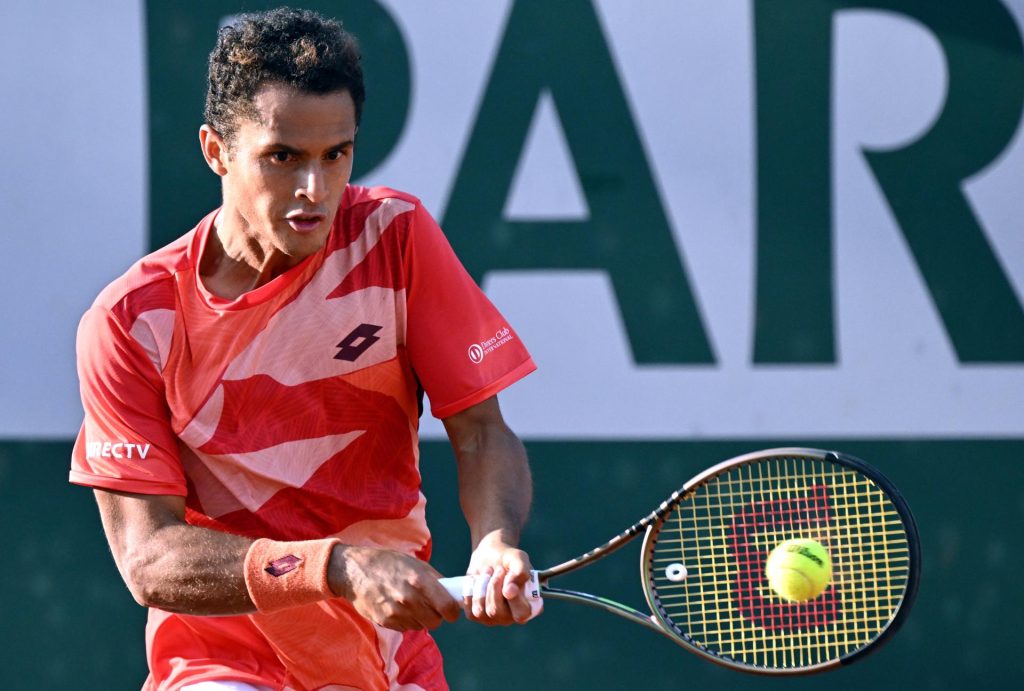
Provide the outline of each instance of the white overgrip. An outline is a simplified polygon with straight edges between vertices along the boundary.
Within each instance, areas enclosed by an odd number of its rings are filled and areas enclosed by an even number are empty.
[[[478,598],[483,597],[491,578],[490,574],[480,574],[443,578],[439,581],[454,599],[463,602],[466,597]],[[532,609],[528,620],[537,616],[543,609],[543,600],[540,590],[539,580],[537,571],[531,571],[530,578],[524,585],[524,594]]]

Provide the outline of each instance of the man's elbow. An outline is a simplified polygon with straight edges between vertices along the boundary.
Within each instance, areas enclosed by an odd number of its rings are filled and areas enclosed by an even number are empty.
[[[172,586],[168,574],[168,554],[155,554],[150,551],[141,550],[132,554],[126,555],[123,576],[127,586],[136,602],[142,606],[169,610],[173,610]]]

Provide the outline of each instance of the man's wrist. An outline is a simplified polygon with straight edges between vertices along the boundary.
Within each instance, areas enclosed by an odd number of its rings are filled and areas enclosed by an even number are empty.
[[[334,537],[324,539],[292,542],[258,539],[248,549],[244,563],[245,582],[250,598],[259,612],[268,612],[307,604],[336,597],[328,581],[329,564],[333,549],[339,542]]]
[[[505,547],[518,548],[519,544],[519,531],[508,528],[496,528],[483,533],[474,546],[474,549],[485,548],[503,548]]]
[[[354,598],[348,571],[350,546],[339,543],[333,546],[328,562],[327,579],[329,587],[336,597],[340,597],[350,601]]]
[[[327,567],[327,582],[334,595],[353,602],[357,595],[357,586],[361,580],[366,580],[367,570],[373,559],[381,550],[369,547],[339,543],[332,548]]]

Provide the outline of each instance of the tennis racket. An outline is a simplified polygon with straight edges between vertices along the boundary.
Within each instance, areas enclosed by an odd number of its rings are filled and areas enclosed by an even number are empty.
[[[716,663],[746,672],[781,675],[813,673],[837,668],[856,661],[888,640],[904,621],[916,596],[921,566],[919,539],[913,516],[899,492],[880,472],[857,458],[837,452],[803,448],[779,448],[747,454],[719,463],[694,477],[647,516],[601,546],[564,563],[536,572],[529,592],[536,598],[566,600],[596,607],[639,624]],[[550,581],[601,559],[637,537],[645,532],[641,555],[641,579],[650,614],[596,595],[552,587]],[[765,572],[766,557],[779,543],[796,538],[811,538],[827,548],[832,562],[832,579],[820,596],[804,602],[789,602],[771,590]],[[474,588],[473,576],[441,579],[457,600]]]

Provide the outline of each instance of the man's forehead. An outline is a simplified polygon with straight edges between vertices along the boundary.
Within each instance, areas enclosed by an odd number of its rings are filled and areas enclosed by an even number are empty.
[[[303,139],[335,138],[340,142],[354,137],[356,128],[354,104],[348,90],[343,90],[322,94],[306,92],[282,84],[269,84],[260,89],[253,101],[255,119],[242,119],[240,130],[247,129],[261,140],[271,140],[280,138]]]

